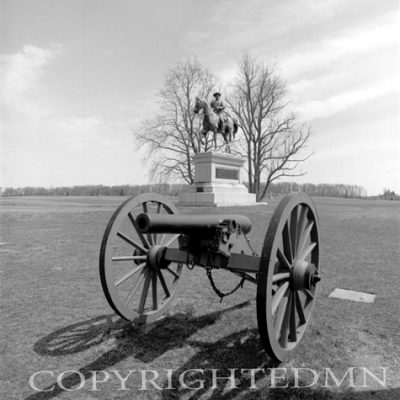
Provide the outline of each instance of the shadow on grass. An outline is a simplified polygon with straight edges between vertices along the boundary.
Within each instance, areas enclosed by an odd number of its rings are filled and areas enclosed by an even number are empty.
[[[259,394],[247,396],[244,398],[251,400],[251,399],[280,400],[286,400],[291,399],[295,400],[299,399],[306,400],[394,400],[400,398],[400,389],[393,389],[366,391],[359,391],[355,392],[349,391],[345,391],[341,393],[335,393],[323,388],[316,389],[306,388],[301,389],[291,388],[286,389],[276,389],[264,390],[264,394],[260,392]],[[226,400],[222,396],[220,400]]]
[[[179,314],[165,318],[160,322],[143,328],[134,326],[129,322],[120,318],[116,318],[114,314],[101,316],[62,328],[39,340],[34,346],[34,351],[41,355],[48,356],[63,356],[84,351],[92,347],[97,346],[110,339],[116,340],[111,349],[89,364],[77,370],[87,379],[92,376],[92,371],[97,371],[109,368],[127,358],[132,356],[146,363],[150,362],[173,348],[180,348],[187,339],[199,330],[214,324],[224,313],[249,306],[250,300],[237,305],[199,317],[192,317],[186,314]],[[29,396],[25,400],[43,400],[52,398],[64,392],[62,388],[56,382],[41,391]],[[80,384],[80,377],[76,374],[65,376],[62,382],[62,386],[68,389],[72,388]]]
[[[84,351],[96,346],[107,345],[108,340],[114,340],[108,351],[106,346],[101,349],[103,353],[95,360],[77,370],[87,380],[92,378],[92,371],[106,370],[129,357],[133,357],[145,363],[149,363],[172,349],[190,345],[197,353],[178,369],[173,371],[172,379],[159,385],[164,388],[169,386],[175,389],[157,391],[162,400],[174,400],[183,399],[198,400],[202,398],[213,400],[253,399],[278,400],[288,399],[349,400],[368,400],[373,399],[392,400],[400,398],[400,389],[354,392],[335,392],[317,386],[309,388],[294,388],[290,376],[287,382],[278,382],[282,386],[288,383],[288,388],[270,388],[269,368],[277,367],[261,351],[257,329],[244,329],[214,342],[189,339],[198,331],[212,325],[225,313],[248,306],[251,302],[245,302],[238,305],[198,317],[192,317],[187,314],[179,314],[168,317],[158,323],[142,328],[134,327],[130,323],[112,315],[104,315],[62,328],[39,340],[34,346],[34,350],[41,355],[59,357]],[[54,383],[42,389],[50,391],[37,392],[29,396],[25,400],[44,400],[53,398],[65,392],[63,388],[72,389],[81,383],[81,378],[75,373],[62,378],[61,386]],[[235,375],[235,388],[229,391],[229,380],[220,378],[214,388],[212,370],[217,370],[217,377],[229,377],[231,368],[240,368]],[[250,388],[252,383],[250,374],[241,370],[263,368],[265,372],[255,373],[256,390]],[[184,386],[180,380],[184,374]],[[204,382],[199,387],[200,380]],[[307,384],[300,382],[300,386]]]
[[[36,342],[33,348],[35,352],[41,355],[52,356],[63,356],[80,352],[87,350],[92,347],[100,344],[106,340],[112,335],[116,336],[126,330],[133,329],[129,322],[115,316],[115,314],[99,316],[89,320],[77,323],[60,329],[43,338]]]
[[[232,400],[251,387],[251,376],[246,374],[246,369],[265,368],[267,373],[257,372],[254,378],[256,383],[261,379],[269,375],[267,368],[271,368],[278,365],[266,359],[266,355],[260,349],[260,345],[257,329],[245,329],[214,342],[193,341],[189,340],[186,343],[198,349],[197,354],[173,373],[170,386],[180,390],[163,390],[161,399],[166,400],[184,399],[196,400],[202,398],[213,400]],[[232,381],[224,378],[229,378],[233,372],[235,378],[234,389],[229,389]],[[252,395],[259,396],[258,390],[252,390]],[[237,371],[232,372],[233,368],[238,368]],[[212,370],[216,370],[214,378]],[[167,387],[167,383],[161,386]]]
[[[259,338],[257,329],[249,330],[245,329],[213,343],[187,340],[186,342],[200,351],[172,374],[172,378],[164,383],[161,387],[179,388],[179,390],[162,390],[162,400],[177,400],[181,399],[196,400],[204,399],[211,400],[257,399],[272,400],[302,399],[307,400],[369,400],[376,399],[389,400],[400,399],[400,389],[392,389],[357,391],[343,387],[338,390],[334,387],[330,389],[317,384],[312,387],[307,387],[308,383],[299,378],[296,388],[293,376],[289,373],[286,379],[277,381],[277,385],[282,387],[271,388],[271,369],[279,367],[259,351]],[[254,369],[262,367],[263,371],[255,371],[253,379],[248,369]],[[234,368],[238,369],[233,373],[235,379],[234,384],[229,378]],[[217,370],[214,376],[212,370]]]

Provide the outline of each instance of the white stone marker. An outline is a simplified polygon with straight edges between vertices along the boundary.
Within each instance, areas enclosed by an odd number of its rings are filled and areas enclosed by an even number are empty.
[[[370,303],[374,302],[376,295],[360,292],[355,291],[336,288],[335,288],[333,292],[329,295],[329,297],[347,300],[359,302],[363,302]]]

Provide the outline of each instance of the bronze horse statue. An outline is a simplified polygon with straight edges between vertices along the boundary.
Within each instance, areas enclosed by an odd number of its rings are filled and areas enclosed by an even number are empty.
[[[213,111],[206,101],[201,100],[200,98],[196,97],[195,102],[194,113],[198,114],[200,110],[203,110],[203,129],[201,133],[203,137],[200,142],[204,143],[203,139],[209,131],[213,132],[214,149],[218,148],[217,147],[217,134],[220,133],[223,137],[226,146],[229,153],[230,151],[229,144],[234,138],[238,130],[238,125],[235,119],[229,118],[231,117],[224,118],[222,125],[222,129],[218,129],[220,120],[219,116]]]

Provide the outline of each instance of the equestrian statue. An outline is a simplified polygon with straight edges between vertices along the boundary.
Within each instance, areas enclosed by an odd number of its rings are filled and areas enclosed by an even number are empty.
[[[203,110],[203,129],[201,132],[201,143],[204,143],[204,139],[210,130],[213,133],[214,149],[217,149],[217,135],[218,133],[222,135],[228,152],[230,152],[229,144],[233,141],[238,130],[238,125],[236,120],[228,116],[224,109],[225,107],[222,100],[220,99],[221,95],[219,92],[213,94],[214,100],[209,104],[196,96],[195,102],[194,113],[198,114],[200,110]]]

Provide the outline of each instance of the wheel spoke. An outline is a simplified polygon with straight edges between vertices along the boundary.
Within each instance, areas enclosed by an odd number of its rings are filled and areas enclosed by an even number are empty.
[[[272,295],[274,296],[276,292],[278,289],[278,285],[276,284],[272,284]]]
[[[143,247],[137,243],[132,239],[123,233],[121,232],[117,232],[117,236],[119,237],[139,250],[143,253],[147,253],[147,250]]]
[[[161,284],[165,293],[166,297],[166,298],[170,297],[170,293],[167,286],[165,282],[165,280],[160,270],[158,270],[157,273]]]
[[[129,272],[124,276],[114,283],[114,286],[117,287],[125,281],[130,277],[143,268],[146,264],[147,263],[143,263],[131,271]]]
[[[301,325],[305,323],[306,322],[306,318],[304,312],[303,305],[302,307],[300,296],[298,292],[296,291],[295,293],[296,307],[299,317],[299,324]]]
[[[280,342],[281,346],[285,348],[287,347],[289,330],[290,314],[291,309],[290,304],[290,297],[289,297],[287,306],[285,310],[285,313],[281,331]]]
[[[297,341],[297,331],[296,312],[296,307],[294,294],[292,291],[290,298],[290,339],[293,343]]]
[[[289,229],[288,227],[288,223],[286,221],[282,234],[283,242],[283,246],[284,254],[290,263],[292,263],[293,259],[293,255],[291,245],[291,239]]]
[[[288,298],[287,291],[285,295],[283,298],[280,306],[277,312],[275,322],[275,329],[277,333],[277,339],[279,339],[279,335],[281,331],[282,327],[282,325],[288,303]]]
[[[272,284],[276,283],[276,282],[284,280],[289,278],[290,277],[290,273],[288,272],[283,272],[285,273],[280,273],[274,274],[272,280]]]
[[[148,273],[145,280],[141,297],[138,311],[140,315],[141,314],[143,313],[149,289],[151,279],[151,275],[152,274]]]
[[[283,253],[281,249],[279,247],[277,251],[277,256],[280,266],[284,267],[284,268],[289,270],[292,268],[291,264]]]
[[[150,246],[153,246],[154,244],[153,238],[152,234],[146,234],[146,237],[148,241],[150,244]],[[147,202],[143,202],[142,204],[143,210],[143,212],[147,214],[149,213],[148,210]]]
[[[273,297],[272,304],[272,315],[274,315],[279,305],[289,286],[289,282],[284,282],[279,288]]]
[[[145,260],[147,259],[147,255],[134,255],[132,256],[118,256],[112,257],[112,261],[130,261],[141,260]]]
[[[163,244],[164,241],[166,237],[166,236],[165,232],[164,235],[163,233],[158,243],[161,244]]]
[[[314,296],[313,294],[310,290],[306,289],[303,289],[303,293],[305,293],[308,299],[311,300],[315,297]]]
[[[303,237],[306,224],[308,220],[307,218],[307,214],[308,210],[307,206],[298,206],[302,208],[301,209],[299,219],[297,233],[298,231],[298,237],[296,250],[296,254],[298,254],[302,250],[301,245],[302,240],[303,242]],[[309,235],[305,235],[306,237]]]
[[[158,214],[162,213],[161,212],[162,203],[161,202],[157,202],[157,208],[156,213]],[[154,244],[158,244],[158,234],[154,233],[153,236],[153,240]]]
[[[180,276],[175,272],[168,267],[165,269],[170,272],[176,279],[179,279]]]
[[[176,234],[171,238],[166,241],[168,242],[162,243],[163,242],[159,243],[166,247],[170,246],[180,235],[181,234]]]
[[[299,260],[305,260],[306,258],[316,246],[318,244],[315,242],[313,242],[303,251],[299,257]]]
[[[309,222],[304,231],[300,231],[300,235],[297,254],[301,254],[303,251],[309,238],[311,231],[314,225],[314,221],[309,221]]]
[[[128,307],[128,305],[138,288],[144,280],[146,276],[146,274],[143,269],[142,272],[137,282],[128,295],[125,300],[124,302]]]
[[[298,206],[296,206],[292,211],[290,221],[290,230],[291,244],[292,254],[293,258],[295,258],[298,238]]]
[[[154,272],[152,278],[152,296],[153,306],[153,310],[157,310],[158,308],[157,289],[157,274],[158,273]]]
[[[151,233],[147,233],[146,236],[147,240],[150,244],[150,246],[153,246],[154,244],[153,237]],[[143,211],[146,214],[150,213],[149,212],[149,210],[147,206],[147,201],[146,201],[142,203]]]
[[[128,213],[128,217],[132,224],[140,239],[142,243],[145,248],[149,248],[150,247],[148,242],[146,240],[141,232],[139,231],[138,226],[134,217],[131,213]]]

